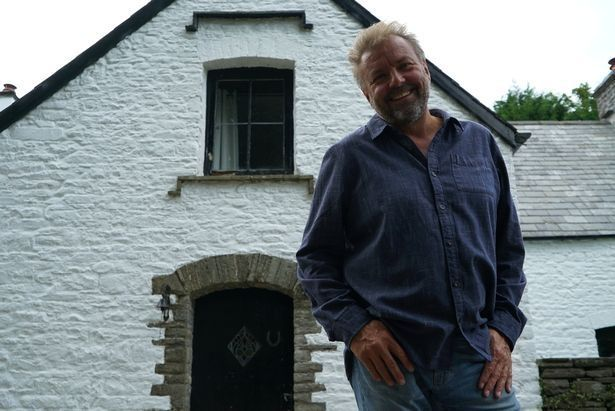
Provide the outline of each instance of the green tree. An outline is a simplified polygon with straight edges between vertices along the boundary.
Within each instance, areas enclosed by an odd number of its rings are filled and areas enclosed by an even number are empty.
[[[595,120],[599,119],[597,105],[590,88],[589,84],[583,83],[578,87],[572,90],[572,92],[576,99],[573,110],[567,114],[566,120]]]
[[[580,86],[572,90],[573,98],[566,94],[558,95],[550,92],[544,93],[539,93],[529,85],[523,90],[516,86],[510,89],[504,99],[495,102],[494,109],[499,116],[506,120],[513,121],[568,120],[594,120],[598,119],[597,107],[588,84],[583,82]]]

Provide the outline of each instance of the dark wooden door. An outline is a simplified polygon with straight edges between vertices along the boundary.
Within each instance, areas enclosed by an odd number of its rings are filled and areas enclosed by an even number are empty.
[[[213,293],[200,298],[195,303],[194,317],[191,410],[224,411],[232,410],[247,411],[276,411],[292,410],[293,352],[292,298],[282,294],[264,289],[251,288],[227,290]]]

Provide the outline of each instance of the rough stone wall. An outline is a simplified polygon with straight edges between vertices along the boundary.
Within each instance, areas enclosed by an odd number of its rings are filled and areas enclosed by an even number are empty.
[[[571,410],[611,411],[615,410],[615,358],[557,358],[538,361],[544,406],[545,410]]]
[[[615,238],[610,238],[596,239],[544,240],[526,240],[527,253],[525,270],[530,286],[528,290],[531,303],[534,342],[537,358],[598,357],[597,345],[594,329],[615,325],[615,278],[613,271],[605,268],[615,267]]]
[[[115,409],[169,409],[169,397],[150,396],[151,387],[163,383],[163,377],[154,371],[164,358],[164,345],[152,345],[152,340],[161,340],[163,331],[146,326],[158,319],[157,296],[151,295],[151,278],[172,273],[180,266],[211,256],[233,254],[260,254],[293,260],[312,198],[303,182],[265,182],[250,184],[239,182],[185,183],[179,197],[166,195],[175,186],[177,175],[201,175],[204,146],[206,69],[257,63],[295,69],[295,174],[317,174],[325,148],[368,120],[371,110],[354,84],[345,56],[359,25],[330,1],[198,1],[178,0],[13,126],[0,134],[0,294],[4,297],[0,303],[0,408]],[[325,348],[312,354],[314,362],[322,361],[323,370],[314,381],[328,390],[314,396],[329,409],[349,410],[352,394],[342,371],[341,356]],[[306,30],[294,19],[201,22],[196,33],[185,32],[194,11],[298,10],[304,10],[315,29]],[[433,90],[432,105],[447,109],[464,118],[470,117],[439,91]],[[305,340],[316,347],[325,347],[322,334],[312,333]],[[528,386],[537,383],[529,365]],[[511,150],[501,143],[505,157],[510,160]],[[524,358],[534,360],[530,348]]]

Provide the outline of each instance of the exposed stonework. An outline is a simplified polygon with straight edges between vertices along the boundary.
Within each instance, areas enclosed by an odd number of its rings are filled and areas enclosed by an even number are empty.
[[[544,408],[546,410],[580,410],[611,411],[615,410],[615,358],[611,357],[606,358],[559,358],[538,360]]]
[[[172,315],[170,320],[150,323],[149,327],[157,327],[164,330],[164,338],[152,341],[154,345],[164,347],[164,363],[155,365],[155,373],[165,376],[163,383],[154,385],[151,390],[151,396],[170,396],[172,410],[189,410],[190,400],[192,349],[193,311],[194,301],[201,296],[217,291],[226,289],[251,287],[264,288],[280,292],[293,298],[294,360],[294,410],[299,411],[325,410],[325,403],[312,402],[312,393],[326,390],[325,386],[316,382],[315,374],[322,371],[322,365],[312,361],[312,351],[335,350],[336,346],[332,344],[310,344],[305,335],[321,331],[310,312],[310,303],[296,279],[296,263],[280,258],[259,254],[236,254],[210,257],[182,266],[170,275],[158,276],[152,279],[152,294],[162,294],[166,287],[170,287],[170,293],[176,296],[176,300],[171,306]]]

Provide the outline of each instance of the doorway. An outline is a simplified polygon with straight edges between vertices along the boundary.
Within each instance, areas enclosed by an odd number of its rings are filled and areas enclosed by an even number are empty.
[[[192,411],[204,409],[218,411],[238,410],[245,411],[293,410],[293,303],[292,298],[278,292],[256,288],[242,288],[215,292],[196,299],[194,307],[192,382],[190,403]]]

